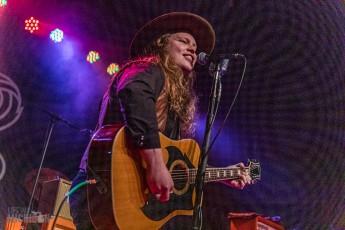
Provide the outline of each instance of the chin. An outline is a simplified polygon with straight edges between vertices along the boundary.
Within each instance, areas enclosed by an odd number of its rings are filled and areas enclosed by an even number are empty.
[[[189,75],[192,71],[192,69],[182,69],[182,70],[184,74],[185,75]]]
[[[183,73],[186,75],[190,74],[193,70],[193,67],[189,66],[187,67],[182,68]]]

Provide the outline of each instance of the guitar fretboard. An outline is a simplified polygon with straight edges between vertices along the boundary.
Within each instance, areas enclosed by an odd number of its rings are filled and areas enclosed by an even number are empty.
[[[237,168],[207,168],[205,174],[205,182],[217,181],[221,180],[234,179],[239,178],[240,175],[244,173],[249,173],[249,167],[241,168],[235,167]],[[196,177],[197,173],[197,169],[188,169],[188,183],[190,184],[194,184],[195,182]]]

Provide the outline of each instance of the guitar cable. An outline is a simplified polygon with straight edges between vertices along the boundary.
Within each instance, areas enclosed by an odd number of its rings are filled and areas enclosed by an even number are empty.
[[[55,216],[54,221],[52,225],[51,230],[54,230],[55,225],[59,214],[65,201],[66,201],[68,197],[81,187],[88,184],[93,185],[98,183],[98,181],[94,179],[90,179],[92,180],[86,180],[81,182],[74,187],[66,193],[57,210]]]
[[[88,172],[91,172],[93,178],[96,180],[98,185],[97,186],[97,190],[98,190],[100,194],[104,194],[107,193],[108,189],[107,186],[96,172],[95,173],[89,165],[87,165]]]

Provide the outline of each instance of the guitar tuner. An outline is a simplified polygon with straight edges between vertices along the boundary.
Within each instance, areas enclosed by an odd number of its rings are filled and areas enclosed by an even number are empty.
[[[254,159],[250,160],[248,160],[248,167],[250,172],[249,172],[251,179],[252,177],[252,182],[253,184],[257,182],[257,180],[260,180],[261,178],[261,168],[259,163]]]

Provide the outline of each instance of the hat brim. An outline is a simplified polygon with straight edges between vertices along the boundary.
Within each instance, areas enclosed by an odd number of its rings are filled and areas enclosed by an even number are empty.
[[[132,58],[141,55],[143,48],[147,46],[151,42],[158,37],[167,33],[187,32],[191,34],[196,41],[197,45],[197,52],[202,52],[211,53],[215,45],[215,33],[210,23],[205,19],[195,14],[186,12],[172,12],[167,14],[162,15],[152,20],[143,26],[137,33],[134,37],[131,44],[130,51],[130,55]]]

